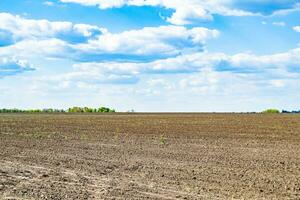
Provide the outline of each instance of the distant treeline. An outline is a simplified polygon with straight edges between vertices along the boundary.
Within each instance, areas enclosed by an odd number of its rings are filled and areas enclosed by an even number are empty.
[[[66,110],[62,109],[51,109],[53,108],[47,109],[29,109],[25,110],[19,109],[0,109],[0,113],[112,113],[117,112],[113,109],[112,109],[105,107],[96,108],[82,107],[73,107]]]
[[[282,113],[300,113],[300,110],[296,111],[292,111],[282,110]]]
[[[265,110],[261,113],[274,113],[272,114],[279,113],[300,113],[300,110],[296,111],[291,111],[283,110],[281,111],[277,109],[268,109],[266,110]]]
[[[44,109],[25,109],[27,110],[19,109],[15,109],[17,108],[11,109],[5,109],[7,108],[0,109],[0,113],[113,113],[117,112],[113,109],[105,107],[96,108],[82,107],[73,107],[65,110],[63,109],[54,109],[50,108]],[[296,111],[291,111],[283,110],[281,111],[277,109],[268,109],[261,112],[262,113],[268,114],[285,113],[300,113],[300,110]],[[126,111],[129,112],[134,112],[134,110],[129,110],[131,111]],[[253,113],[258,113],[256,112],[250,112]]]

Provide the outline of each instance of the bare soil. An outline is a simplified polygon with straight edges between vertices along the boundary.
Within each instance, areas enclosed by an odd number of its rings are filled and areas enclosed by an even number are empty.
[[[263,115],[257,114],[115,114],[111,115],[25,114],[1,114],[0,119],[0,199],[29,199],[134,199],[300,199],[300,115],[267,114]]]

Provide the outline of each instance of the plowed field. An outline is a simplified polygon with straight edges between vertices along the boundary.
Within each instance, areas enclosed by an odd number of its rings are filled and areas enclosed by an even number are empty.
[[[116,114],[110,115],[26,114],[2,114],[0,118],[0,199],[147,199],[300,199],[300,115],[221,114]]]

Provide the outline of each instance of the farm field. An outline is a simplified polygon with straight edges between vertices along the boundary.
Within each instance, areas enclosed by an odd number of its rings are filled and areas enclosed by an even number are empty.
[[[300,115],[283,114],[179,114],[172,114],[4,114],[0,115],[0,199],[152,199],[300,199]]]

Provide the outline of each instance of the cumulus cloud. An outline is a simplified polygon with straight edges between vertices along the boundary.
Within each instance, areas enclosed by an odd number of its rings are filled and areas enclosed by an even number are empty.
[[[292,28],[294,29],[293,30],[297,32],[300,32],[300,26],[296,26]]]
[[[211,14],[205,9],[200,5],[181,5],[183,6],[177,7],[175,8],[175,12],[173,13],[171,17],[167,18],[167,21],[171,23],[171,24],[180,25],[193,24],[191,23],[198,22],[209,21],[213,18]]]
[[[157,0],[113,0],[109,1],[103,0],[61,0],[61,2],[68,3],[76,3],[87,6],[98,6],[100,9],[117,8],[125,6],[160,6],[165,8],[175,10],[171,17],[168,17],[167,20],[169,22],[176,25],[184,25],[199,21],[207,21],[212,19],[212,13],[219,13],[228,14],[232,13],[234,15],[246,15],[250,14],[243,11],[235,10],[231,10],[225,6],[218,0],[209,1],[195,0],[163,0],[165,1]]]
[[[74,55],[74,50],[68,45],[70,44],[66,42],[58,39],[48,39],[42,40],[36,39],[33,39],[29,40],[24,40],[16,43],[16,44],[0,48],[0,56],[7,56],[7,57],[11,56],[18,55],[18,57],[29,59],[30,58],[37,57],[41,57],[42,59],[49,58],[51,58],[72,59]]]
[[[90,39],[94,38],[99,35],[100,35],[107,30],[95,26],[83,24],[73,24],[70,22],[51,22],[47,20],[39,20],[25,19],[19,16],[15,16],[8,13],[0,13],[0,35],[1,35],[1,31],[9,33],[12,35],[13,40],[17,41],[33,39],[39,38],[40,39],[55,38],[63,40],[72,43],[80,43],[85,42]],[[1,36],[0,40],[1,42]]]
[[[208,39],[218,37],[219,31],[200,27],[188,28],[177,26],[146,27],[142,29],[126,31],[119,33],[111,33],[104,29],[99,27],[86,24],[73,24],[69,22],[52,22],[45,20],[39,20],[25,19],[21,17],[5,13],[0,13],[0,45],[4,47],[0,49],[0,55],[19,54],[25,57],[29,55],[39,55],[47,57],[64,58],[87,62],[90,61],[102,61],[106,60],[125,61],[150,61],[174,56],[188,52],[203,51],[205,47],[205,43]]]
[[[267,74],[279,74],[279,71],[294,73],[300,71],[298,67],[300,62],[299,59],[300,50],[296,49],[283,53],[279,54],[260,56],[249,54],[244,54],[228,55],[221,53],[207,53],[205,50],[205,44],[208,39],[218,37],[219,31],[200,27],[188,28],[174,25],[155,27],[146,27],[142,29],[126,31],[119,33],[111,33],[106,30],[99,27],[86,24],[73,24],[69,22],[52,22],[45,20],[39,20],[25,19],[21,17],[5,13],[0,13],[0,56],[5,57],[10,57],[13,55],[17,55],[22,58],[39,55],[43,57],[70,59],[77,61],[85,62],[74,66],[76,72],[69,79],[82,74],[94,76],[94,80],[99,80],[93,82],[98,82],[102,79],[108,82],[123,83],[121,82],[135,83],[141,74],[167,74],[198,73],[208,68],[217,72],[228,72],[238,74],[260,74],[268,72]]]
[[[231,65],[233,66],[240,67],[244,69],[246,68],[253,69],[257,71],[266,70],[272,70],[276,69],[280,70],[281,69],[286,70],[290,72],[296,72],[298,73],[300,69],[298,66],[300,65],[300,48],[298,48],[282,53],[274,54],[270,55],[258,56],[250,54],[238,54],[233,56],[228,60]]]
[[[194,73],[200,71],[199,66],[191,66],[187,61],[187,60],[180,57],[176,58],[173,58],[154,61],[149,63],[115,62],[111,62],[99,63],[95,62],[89,63],[82,63],[74,64],[72,72],[53,77],[44,77],[43,80],[63,82],[68,83],[72,85],[80,83],[95,85],[102,84],[136,84],[140,80],[140,76],[144,75],[177,74],[183,74]]]
[[[10,76],[15,75],[28,71],[33,71],[34,69],[28,62],[24,60],[20,60],[13,58],[0,57],[0,78],[2,78],[6,76]]]
[[[195,77],[191,80],[184,79],[184,81],[180,81],[180,86],[190,87],[195,87],[202,84],[214,85],[219,84],[219,80],[225,77],[227,78],[232,77],[238,78],[238,80],[247,79],[252,82],[256,81],[266,83],[278,87],[283,87],[284,79],[297,79],[300,74],[300,47],[284,53],[260,56],[249,54],[241,54],[229,55],[222,53],[195,53],[183,55],[172,58],[158,60],[146,63],[112,62],[105,62],[101,63],[97,62],[75,64],[73,72],[67,73],[60,76],[61,81],[92,84],[101,84],[105,83],[122,84],[126,83],[135,84],[143,77],[147,76],[160,75],[168,76],[185,74],[193,76],[198,75],[202,75],[201,79],[196,79]],[[202,76],[204,74],[208,76]],[[153,82],[151,84],[157,84]],[[206,88],[212,88],[207,86]]]
[[[299,0],[279,0],[275,1],[271,0],[247,0],[243,1],[237,0],[209,0],[211,1],[203,0],[135,0],[109,0],[111,1],[103,0],[60,0],[61,2],[68,3],[77,3],[82,5],[91,6],[97,6],[101,9],[114,8],[125,6],[159,6],[175,10],[171,17],[166,20],[170,22],[177,25],[181,25],[190,24],[196,21],[204,21],[212,19],[212,14],[230,15],[234,16],[257,15],[270,15],[276,13],[282,13],[297,9],[300,7]]]
[[[80,51],[79,59],[81,56],[88,58],[91,54],[95,60],[98,55],[101,60],[109,59],[122,59],[136,60],[140,56],[143,58],[152,58],[156,59],[162,57],[175,56],[184,52],[195,51],[203,51],[206,40],[217,37],[220,33],[216,30],[212,30],[205,28],[195,27],[197,28],[188,29],[184,27],[174,26],[163,26],[159,27],[148,27],[138,30],[125,31],[117,34],[107,33],[100,36],[96,40],[91,40],[87,43],[78,45],[75,48]]]

